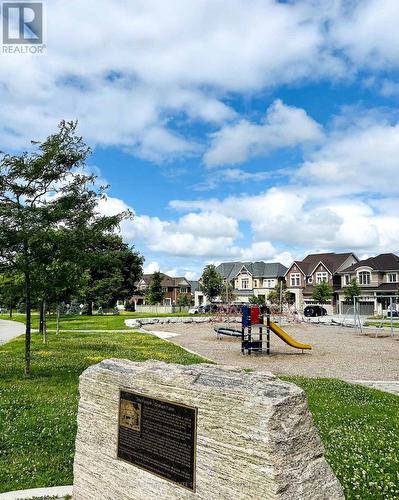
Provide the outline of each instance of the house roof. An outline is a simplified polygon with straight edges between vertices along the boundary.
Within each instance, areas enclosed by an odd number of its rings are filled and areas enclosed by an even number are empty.
[[[192,294],[193,293],[200,290],[200,283],[199,281],[195,281],[191,280],[192,281],[189,281],[191,289]]]
[[[399,271],[399,257],[392,253],[387,253],[383,254],[380,254],[375,257],[371,257],[367,259],[362,260],[341,271],[346,273],[354,271],[360,267],[367,266],[374,270],[381,271]]]
[[[216,270],[226,279],[230,280],[236,277],[244,266],[252,276],[256,277],[269,278],[283,277],[287,269],[285,266],[280,263],[268,263],[261,261],[256,262],[225,262],[218,265]]]
[[[164,287],[173,287],[186,286],[190,286],[190,282],[184,277],[171,277],[163,273],[161,273],[162,279],[161,285]],[[145,283],[148,286],[152,278],[153,274],[143,274],[142,279]]]
[[[336,273],[338,270],[353,253],[349,252],[347,253],[332,253],[310,254],[301,261],[294,261],[293,265],[296,264],[303,273],[307,276],[311,275],[319,263],[323,264],[326,269],[332,274]]]

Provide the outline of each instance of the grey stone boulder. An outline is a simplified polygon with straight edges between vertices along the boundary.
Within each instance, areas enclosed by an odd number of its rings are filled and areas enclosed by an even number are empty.
[[[74,468],[73,500],[194,499],[221,500],[247,499],[322,500],[336,500],[344,498],[341,487],[324,457],[324,450],[313,423],[304,392],[296,386],[278,379],[268,372],[247,372],[241,369],[202,364],[183,366],[151,361],[141,363],[112,359],[88,368],[80,377],[80,396]],[[121,388],[147,396],[198,408],[197,437],[196,491],[192,492],[131,464],[117,459],[117,444],[119,397]]]

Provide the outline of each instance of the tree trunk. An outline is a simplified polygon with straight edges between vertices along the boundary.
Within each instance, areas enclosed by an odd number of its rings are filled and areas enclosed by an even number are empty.
[[[39,309],[40,313],[39,326],[39,333],[43,334],[44,332],[45,313],[45,304],[43,298],[40,302]]]
[[[56,325],[56,335],[59,335],[60,318],[60,305],[58,302],[57,306],[57,310]]]
[[[25,274],[25,289],[26,311],[26,322],[25,345],[25,371],[24,369],[25,376],[30,376],[30,353],[31,331],[31,303],[30,276],[27,271]]]
[[[10,319],[12,319],[13,315],[13,312],[12,303],[10,303],[9,314]]]
[[[44,300],[42,301],[43,319],[43,344],[47,345],[47,340],[46,321],[46,301]]]
[[[93,304],[91,300],[90,299],[87,303],[87,314],[88,316],[92,316],[93,314]]]

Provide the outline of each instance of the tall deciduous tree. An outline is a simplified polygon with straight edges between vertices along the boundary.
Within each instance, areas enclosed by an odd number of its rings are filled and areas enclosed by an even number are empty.
[[[209,301],[212,301],[221,294],[223,286],[223,278],[218,272],[214,265],[211,264],[206,266],[201,277],[201,286],[202,290]]]
[[[114,306],[117,300],[125,300],[134,293],[136,283],[142,275],[142,267],[144,259],[131,247],[122,241],[121,237],[115,234],[110,235],[105,235],[94,242],[90,249],[90,262],[88,262],[88,281],[85,294],[85,298],[88,308],[88,314],[92,315],[92,304],[103,307],[110,307]]]
[[[161,304],[164,298],[165,294],[162,288],[162,281],[163,277],[161,271],[157,271],[153,273],[145,298],[147,303],[152,304]]]
[[[40,289],[40,274],[36,271],[54,262],[53,252],[60,247],[56,236],[62,232],[69,245],[68,259],[77,262],[86,255],[88,246],[101,235],[112,232],[122,219],[131,215],[124,213],[110,217],[99,215],[97,208],[99,199],[105,195],[105,187],[96,188],[95,176],[84,174],[84,163],[90,151],[82,139],[76,133],[76,123],[64,121],[60,123],[58,132],[50,136],[42,142],[32,142],[32,150],[19,155],[1,154],[0,159],[0,266],[7,272],[13,271],[22,274],[24,281],[26,312],[25,373],[30,374],[30,350],[32,293]]]

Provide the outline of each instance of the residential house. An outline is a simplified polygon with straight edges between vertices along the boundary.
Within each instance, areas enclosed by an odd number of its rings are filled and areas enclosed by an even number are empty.
[[[292,293],[295,306],[298,311],[302,312],[307,305],[311,305],[316,303],[312,298],[315,285],[326,281],[331,287],[333,291],[332,299],[323,305],[329,314],[338,312],[338,294],[341,287],[341,280],[340,271],[358,262],[358,258],[352,253],[322,253],[320,254],[310,254],[301,261],[294,261],[288,269],[285,275],[286,283],[288,292]]]
[[[223,278],[225,283],[233,287],[236,303],[248,303],[251,296],[262,296],[266,299],[270,291],[273,290],[277,283],[284,279],[284,275],[287,269],[285,266],[279,263],[268,263],[260,261],[258,262],[224,262],[217,266],[217,270]],[[195,293],[195,303],[197,306],[207,304],[206,298],[200,290]]]
[[[385,253],[359,261],[345,268],[339,272],[341,280],[341,288],[339,291],[339,297],[340,311],[343,313],[353,311],[353,304],[346,301],[345,296],[345,289],[350,283],[352,279],[356,279],[361,291],[360,308],[360,314],[366,315],[381,314],[390,308],[390,301],[389,296],[395,296],[395,309],[397,301],[396,297],[399,289],[399,257],[392,253]]]
[[[191,283],[184,277],[171,277],[161,272],[162,278],[162,283],[161,281],[162,288],[165,294],[164,296],[163,305],[169,306],[172,305],[176,305],[179,295],[191,295]],[[145,305],[145,294],[148,288],[152,278],[152,274],[144,274],[141,280],[136,285],[138,292],[133,298],[134,305]]]

